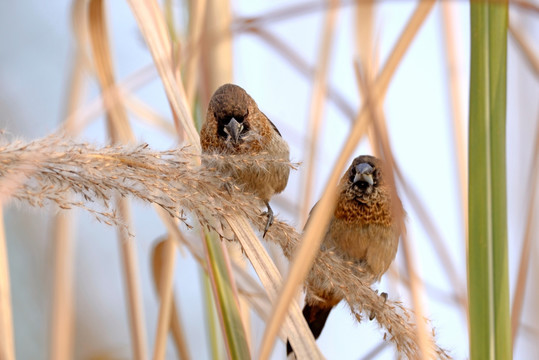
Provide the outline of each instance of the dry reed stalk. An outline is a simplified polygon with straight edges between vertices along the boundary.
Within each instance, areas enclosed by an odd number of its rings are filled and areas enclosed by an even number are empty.
[[[461,88],[459,78],[460,71],[458,58],[460,60],[459,47],[457,43],[458,28],[455,23],[454,4],[450,2],[444,2],[441,4],[442,10],[442,16],[443,34],[446,46],[444,47],[446,54],[450,93],[450,106],[452,118],[452,123],[454,146],[456,154],[457,172],[464,226],[466,243],[467,243],[468,215],[467,217],[468,209],[467,202],[468,197],[467,184],[467,160],[466,149],[467,147],[464,134],[463,106],[460,100],[460,90]]]
[[[354,23],[355,29],[356,39],[355,43],[356,45],[355,49],[357,54],[358,60],[363,69],[367,69],[369,74],[375,74],[376,68],[375,58],[376,53],[374,49],[374,37],[375,9],[375,0],[367,0],[365,1],[357,2],[355,5],[355,19]]]
[[[100,93],[97,97],[91,100],[86,104],[80,107],[68,116],[66,118],[60,129],[61,130],[67,133],[79,133],[95,119],[104,114],[105,111],[103,98],[105,97],[109,90],[107,89]],[[127,93],[131,92],[148,83],[155,78],[157,74],[154,66],[151,64],[142,67],[127,77],[121,82],[116,84],[116,88],[121,98],[128,97]]]
[[[190,358],[188,344],[185,336],[185,332],[182,325],[180,313],[176,305],[176,301],[174,293],[172,295],[172,303],[170,319],[170,329],[178,354],[182,360],[189,360]],[[178,231],[177,222],[159,207],[155,207],[157,212],[163,220],[164,224],[167,229],[168,235],[178,246],[181,246],[187,242],[180,232]],[[162,257],[164,247],[161,242],[154,249],[152,259],[152,266],[155,286],[158,287],[159,281],[161,278],[161,271],[160,273],[162,262],[157,260]],[[190,248],[190,251],[197,260],[202,259],[201,257],[197,258],[197,250]]]
[[[187,102],[193,106],[195,98],[197,83],[199,79],[200,51],[200,45],[201,35],[205,24],[207,0],[189,0],[189,14],[188,37],[185,53],[186,53],[184,67],[185,67],[183,84],[186,91]]]
[[[360,360],[368,360],[375,359],[377,355],[379,355],[388,345],[388,343],[386,342],[382,342],[375,347],[369,352],[363,356]]]
[[[539,56],[536,54],[534,52],[528,41],[520,30],[514,26],[512,20],[509,25],[509,33],[516,43],[519,49],[524,56],[525,59],[530,66],[536,78],[539,78]]]
[[[220,85],[233,82],[233,57],[231,24],[232,20],[231,5],[229,1],[217,0],[207,0],[208,4],[203,19],[203,34],[199,33],[193,38],[192,49],[195,55],[202,53],[201,59],[202,71],[202,83],[200,84],[201,114],[205,116],[205,108],[209,100],[209,95],[215,91]],[[236,300],[245,332],[246,342],[252,350],[250,310],[245,300],[238,297],[232,272],[229,267],[229,273],[233,292],[236,294]],[[225,259],[230,267],[230,257],[236,263],[246,268],[247,264],[238,243],[226,243],[223,248],[226,248]],[[209,41],[212,39],[218,39],[218,41]],[[195,49],[193,45],[198,45]]]
[[[518,273],[513,298],[511,315],[512,333],[512,339],[513,349],[521,324],[521,317],[526,287],[528,276],[530,257],[532,251],[533,241],[532,231],[535,217],[534,215],[537,211],[535,204],[539,174],[539,127],[537,125],[534,144],[534,152],[532,157],[532,161],[529,167],[530,170],[528,183],[526,189],[530,189],[528,195],[527,217],[526,222],[523,244],[520,257]]]
[[[289,46],[279,38],[267,30],[256,26],[242,28],[242,31],[247,31],[257,36],[264,41],[286,60],[303,76],[309,78],[313,77],[315,73],[315,69],[293,48]],[[327,84],[327,87],[324,92],[328,98],[341,112],[347,118],[352,122],[355,120],[355,111],[350,103],[345,98],[339,89]]]
[[[300,224],[304,225],[307,219],[311,205],[313,183],[315,178],[316,152],[319,141],[320,128],[322,124],[322,118],[324,114],[325,100],[326,96],[325,91],[327,87],[327,78],[330,62],[331,49],[336,26],[338,11],[339,0],[328,0],[328,9],[325,14],[319,47],[317,65],[315,69],[309,108],[308,122],[306,128],[310,131],[304,143],[306,160],[304,170],[303,180],[300,187],[304,191],[299,191],[301,195],[301,203],[299,217]]]
[[[173,69],[172,56],[172,47],[167,32],[165,21],[157,3],[153,0],[148,1],[140,0],[128,0],[129,4],[134,14],[140,29],[145,39],[153,58],[161,78],[173,115],[175,121],[176,131],[180,136],[184,131],[188,142],[200,152],[199,136],[194,126],[184,90],[176,80],[176,74]]]
[[[50,329],[50,359],[66,360],[73,358],[74,316],[74,299],[73,280],[74,276],[73,269],[73,258],[75,247],[73,233],[73,214],[63,211],[55,215],[54,219],[53,232],[54,245],[53,292]]]
[[[369,86],[369,77],[364,75],[356,61],[355,66],[358,83],[364,96],[364,102],[368,108],[373,130],[374,140],[372,144],[373,148],[377,148],[379,152],[385,160],[388,168],[385,173],[389,174],[388,179],[390,186],[394,193],[392,197],[397,198],[394,174],[395,162],[389,139],[387,128],[381,105],[381,99],[373,99],[371,95],[372,93]],[[421,358],[426,359],[433,358],[436,354],[431,352],[429,348],[429,337],[426,330],[426,326],[420,320],[424,318],[425,309],[425,305],[423,301],[424,295],[424,286],[418,275],[412,246],[405,231],[401,235],[401,247],[405,265],[410,278],[410,290],[414,307],[414,312],[418,325],[416,328],[417,336],[421,353]],[[401,224],[400,228],[404,229],[404,219],[405,215],[398,207],[391,211],[396,214],[396,220]]]
[[[192,220],[200,223],[202,227],[218,231],[214,224],[227,222],[234,228],[235,223],[230,224],[230,218],[247,219],[258,231],[262,232],[267,218],[259,213],[258,203],[252,194],[232,189],[232,195],[221,184],[231,180],[217,175],[214,169],[192,165],[199,156],[184,149],[176,149],[165,151],[151,151],[146,145],[130,146],[110,146],[102,148],[95,148],[87,144],[77,144],[61,139],[51,137],[29,143],[14,142],[0,147],[0,181],[14,172],[20,173],[25,170],[26,178],[7,196],[26,204],[40,207],[48,203],[55,203],[62,208],[79,207],[92,213],[101,221],[121,227],[126,226],[111,208],[110,200],[116,195],[124,197],[131,196],[148,203],[156,204],[174,218],[191,226],[184,212],[188,211],[193,215]],[[375,315],[380,325],[385,328],[400,353],[411,358],[417,358],[419,349],[415,336],[415,325],[411,322],[409,313],[400,303],[389,300],[384,305],[384,300],[366,284],[373,280],[368,272],[360,266],[343,261],[339,254],[326,250],[319,253],[314,262],[311,276],[321,277],[332,283],[336,290],[341,292],[359,321],[362,312]],[[291,227],[276,220],[267,236],[268,241],[278,244],[289,259],[293,257],[300,245],[300,235]],[[255,163],[261,166],[274,160],[265,155],[253,156],[236,156],[202,155],[213,160],[219,159],[228,166],[241,167]],[[74,195],[100,206],[102,210],[90,208],[85,202],[69,200]],[[443,358],[447,358],[447,354],[433,343],[434,350]],[[241,237],[250,227],[241,224],[237,236]]]
[[[62,212],[54,216],[52,237],[54,242],[53,290],[50,329],[50,338],[49,355],[51,359],[65,360],[73,358],[74,318],[74,306],[73,273],[75,246],[74,241],[73,214],[69,212]],[[86,16],[86,3],[82,1],[74,1],[72,12],[72,27],[79,40],[74,52],[74,60],[71,71],[69,84],[67,88],[68,99],[66,109],[66,115],[73,113],[83,99],[85,87],[85,76],[84,71],[90,63],[83,49],[88,45],[88,38]],[[66,116],[69,122],[62,123],[66,128],[74,129],[77,118]],[[76,133],[68,133],[72,136]]]
[[[121,94],[123,103],[125,104],[126,108],[130,111],[136,116],[143,122],[155,129],[160,130],[165,134],[169,135],[173,135],[175,131],[174,125],[170,121],[160,114],[152,107],[148,105],[133,94],[123,93],[125,94]]]
[[[238,17],[235,21],[240,28],[246,27],[263,25],[298,17],[317,11],[327,11],[332,9],[332,7],[337,6],[342,7],[346,5],[351,5],[359,1],[366,1],[364,0],[342,0],[337,4],[336,2],[326,1],[321,2],[317,1],[306,2],[299,4],[295,4],[288,6],[284,6],[275,10],[268,11],[261,15],[245,17]]]
[[[456,155],[456,159],[457,175],[459,187],[461,211],[463,216],[462,221],[464,228],[464,233],[465,247],[467,250],[468,236],[468,190],[467,157],[466,151],[467,145],[465,138],[463,111],[463,107],[460,100],[459,61],[459,54],[455,32],[459,29],[455,24],[454,13],[454,4],[447,2],[441,3],[442,9],[442,16],[443,34],[446,45],[445,46],[448,70],[452,124],[454,148]],[[462,299],[461,305],[467,318],[469,317],[467,296],[461,281],[459,280],[455,270],[446,266],[454,291],[458,292],[458,298]],[[438,251],[439,256],[446,257],[447,251]],[[449,260],[442,259],[444,264],[448,264]]]
[[[530,13],[535,13],[535,15],[539,15],[539,5],[529,2],[531,1],[523,0],[510,0],[510,4],[522,9],[523,10],[525,10]],[[501,1],[503,0],[499,0],[497,1]]]
[[[195,148],[195,152],[200,153],[199,137],[194,128],[189,109],[183,89],[175,81],[174,73],[171,69],[170,52],[171,47],[166,34],[166,26],[155,1],[144,2],[140,0],[130,0],[130,5],[134,13],[140,28],[147,42],[163,82],[167,96],[171,105],[174,114],[174,118],[178,120],[186,131],[188,142]],[[299,312],[292,312],[292,316],[299,321],[303,321],[301,313]],[[243,239],[254,243],[258,243],[258,239],[254,237]],[[302,338],[291,338],[291,343],[301,342]],[[228,223],[233,222],[236,220],[228,218]],[[176,122],[178,133],[180,124]]]
[[[164,240],[156,245],[153,265],[155,282],[161,302],[159,309],[158,319],[153,356],[154,360],[164,359],[165,355],[167,334],[171,324],[171,317],[173,302],[173,284],[175,263],[175,259],[177,251],[175,241],[168,237]]]
[[[15,359],[15,352],[13,330],[13,320],[11,302],[11,296],[9,270],[8,256],[7,249],[3,213],[3,207],[4,203],[3,200],[0,204],[0,356],[2,359],[11,360]]]
[[[312,214],[312,220],[306,230],[302,243],[295,256],[289,272],[289,275],[282,289],[278,300],[273,309],[270,323],[267,325],[260,352],[260,356],[264,359],[269,356],[276,334],[290,303],[296,292],[298,287],[307,274],[318,249],[325,229],[329,221],[330,212],[323,213],[321,209],[333,208],[336,195],[336,186],[341,174],[344,170],[348,160],[359,140],[366,129],[367,108],[362,106],[356,121],[353,125],[349,136],[334,167],[318,206]],[[385,94],[391,78],[402,57],[435,3],[434,0],[421,1],[412,15],[379,75],[372,86],[372,99],[379,99]]]
[[[125,143],[133,140],[133,135],[127,119],[127,115],[119,97],[116,87],[108,37],[104,4],[102,0],[91,0],[88,5],[88,23],[95,69],[101,89],[112,89],[103,99],[107,112],[107,122],[108,134],[113,144],[118,142]],[[120,244],[128,301],[128,310],[132,343],[133,357],[138,360],[147,359],[147,350],[144,315],[138,271],[138,264],[135,240],[124,231],[119,230],[118,235],[118,240]],[[116,209],[121,220],[129,230],[131,219],[128,201],[115,195]]]
[[[243,249],[250,260],[264,287],[271,303],[275,301],[282,283],[280,274],[261,244],[245,241],[243,239],[254,235],[251,227],[245,221],[244,217],[238,222],[233,222],[229,223],[242,245]],[[298,317],[289,316],[284,318],[283,322],[284,328],[288,327],[291,329],[285,332],[293,345],[298,358],[313,359],[322,359],[323,357],[316,345],[315,340],[306,323],[301,317],[298,321]],[[300,309],[297,303],[293,302],[290,307],[290,316],[294,312],[300,313]],[[311,346],[305,346],[303,341],[298,341],[297,338],[301,338]],[[268,319],[272,318],[268,315]]]
[[[199,85],[199,97],[202,107],[205,108],[209,102],[211,94],[221,85],[232,81],[233,76],[232,51],[232,36],[231,27],[232,19],[230,5],[229,1],[211,0],[207,0],[206,15],[204,21],[204,28],[200,38],[201,79]]]
[[[49,350],[51,359],[71,359],[73,347],[73,325],[74,321],[73,300],[73,266],[74,244],[72,223],[73,217],[71,213],[64,212],[54,216],[53,222],[54,258],[53,280],[52,317],[50,325],[50,346]],[[85,65],[85,60],[79,47],[75,51],[75,58],[71,74],[71,80],[68,89],[69,95],[67,109],[68,114],[72,113],[82,98],[84,83],[83,69]],[[69,128],[73,128],[69,124],[65,124]],[[74,12],[73,16],[78,15]]]

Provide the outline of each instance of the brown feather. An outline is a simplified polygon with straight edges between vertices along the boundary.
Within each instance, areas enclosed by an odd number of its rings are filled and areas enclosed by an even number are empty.
[[[384,176],[384,167],[382,161],[374,157],[364,155],[356,158],[342,178],[339,184],[338,200],[320,248],[333,250],[353,266],[358,264],[362,266],[373,275],[375,280],[379,280],[382,275],[387,271],[397,252],[399,238],[403,229],[402,222],[399,216],[404,213],[400,199],[396,196],[396,192],[391,190]],[[309,309],[306,319],[309,324],[316,324],[317,337],[322,330],[330,310],[342,300],[340,293],[334,290],[332,280],[311,272],[306,279],[306,305]],[[353,182],[356,174],[356,167],[361,164],[368,164],[372,169],[373,184],[361,187]],[[312,309],[324,309],[324,311],[314,310]]]

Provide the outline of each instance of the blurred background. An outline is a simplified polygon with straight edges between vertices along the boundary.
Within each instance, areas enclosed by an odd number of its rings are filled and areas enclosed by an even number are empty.
[[[194,104],[203,109],[217,84],[230,80],[246,89],[290,144],[292,161],[303,162],[298,171],[292,173],[286,190],[271,201],[278,217],[302,229],[307,212],[319,198],[362,102],[354,65],[357,61],[368,77],[376,78],[417,5],[416,1],[331,1],[207,1],[205,23],[222,25],[231,32],[199,44],[210,47],[197,60]],[[407,227],[415,268],[422,282],[423,311],[436,329],[438,343],[457,359],[468,357],[465,194],[470,43],[469,4],[465,1],[436,2],[398,66],[384,97],[383,110],[392,151],[403,176],[397,187],[408,214]],[[99,87],[90,59],[76,60],[81,38],[74,29],[84,25],[71,1],[44,2],[29,0],[0,3],[0,125],[5,137],[29,140],[46,136],[60,128],[71,115],[76,139],[104,145],[108,140]],[[539,313],[535,305],[537,296],[538,223],[534,156],[539,115],[539,1],[511,2],[507,76],[507,161],[509,261],[511,301],[518,292],[523,296],[522,313],[514,343],[514,359],[539,357]],[[59,213],[72,237],[74,299],[73,359],[130,359],[132,355],[120,250],[115,229],[99,223],[83,212]],[[54,235],[56,208],[35,209],[13,203],[3,209],[9,261],[16,353],[18,359],[45,359],[50,353],[55,256]],[[154,149],[168,149],[178,144],[168,101],[150,54],[127,2],[111,1],[106,3],[110,43],[117,81],[128,90],[128,116],[137,142],[148,142]],[[396,358],[394,347],[384,342],[376,321],[357,324],[343,303],[332,314],[317,344],[328,359]],[[176,261],[175,292],[192,358],[211,359],[201,269],[186,250]],[[155,243],[167,231],[152,208],[133,201],[132,210],[148,344],[152,348],[159,305],[152,280],[150,256]],[[185,44],[195,5],[173,0],[160,2],[176,41],[179,57],[192,51]],[[407,270],[400,250],[392,269],[376,287],[412,307]],[[528,280],[517,288],[524,239],[529,238],[529,266],[523,268]],[[252,316],[252,342],[259,345],[264,329],[264,323]],[[353,155],[376,152],[366,135]],[[272,358],[284,358],[284,345],[278,342]],[[169,340],[166,358],[178,357]],[[286,269],[284,258],[276,261]],[[81,45],[89,55],[88,43]],[[194,111],[198,120],[204,113]]]

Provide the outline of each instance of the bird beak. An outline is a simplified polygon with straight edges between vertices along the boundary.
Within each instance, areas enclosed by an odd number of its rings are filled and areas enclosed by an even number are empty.
[[[233,142],[236,143],[238,142],[240,134],[240,123],[234,118],[233,117],[225,127],[224,127],[226,131],[230,136]]]
[[[373,178],[373,174],[374,170],[370,165],[365,163],[361,163],[356,166],[356,173],[353,182],[354,184],[361,181],[367,182],[371,187],[374,183]]]

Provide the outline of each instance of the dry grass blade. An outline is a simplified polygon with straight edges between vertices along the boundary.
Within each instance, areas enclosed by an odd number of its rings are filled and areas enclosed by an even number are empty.
[[[455,34],[458,28],[455,23],[453,9],[455,5],[449,2],[441,3],[442,11],[443,35],[445,39],[446,47],[445,46],[448,65],[451,109],[454,146],[456,154],[456,161],[458,181],[460,193],[461,211],[463,215],[462,222],[464,226],[464,237],[467,248],[468,224],[468,191],[467,156],[466,151],[467,147],[464,135],[464,123],[461,99],[460,95],[459,68],[458,58],[460,58]],[[467,304],[464,312],[468,315]]]
[[[509,27],[509,33],[515,41],[519,49],[530,66],[536,78],[539,78],[539,58],[534,52],[532,48],[520,30],[513,25],[513,22],[510,22]]]
[[[359,1],[366,1],[364,0],[349,0],[347,1],[334,2],[332,1],[324,1],[322,2],[318,1],[306,2],[302,4],[295,4],[288,7],[283,7],[273,11],[269,11],[262,15],[251,17],[239,17],[235,22],[240,29],[244,26],[259,25],[275,22],[297,17],[321,10],[326,11],[331,11],[333,7],[338,6],[350,5]]]
[[[53,223],[54,258],[53,281],[53,292],[50,328],[50,340],[49,355],[51,359],[67,360],[73,358],[73,341],[74,333],[73,329],[74,319],[73,300],[74,296],[73,285],[74,250],[73,227],[73,214],[65,212],[54,216]],[[82,1],[75,1],[73,5],[72,20],[72,25],[79,41],[74,51],[74,60],[70,76],[70,82],[67,93],[69,94],[67,103],[66,114],[72,114],[82,101],[85,86],[85,77],[84,70],[89,63],[84,50],[88,44],[88,40],[86,16],[86,3]],[[67,121],[63,125],[70,129],[75,128],[76,118],[72,117],[66,117]],[[75,135],[73,132],[68,134]]]
[[[363,76],[360,67],[356,64],[356,72],[358,79],[358,83],[362,90],[374,130],[374,140],[373,147],[378,147],[379,151],[385,159],[389,171],[385,173],[390,175],[388,179],[394,192],[393,196],[397,198],[394,174],[395,163],[388,136],[384,117],[377,114],[382,112],[379,99],[373,99],[371,95],[372,94],[368,82],[368,76]],[[435,354],[430,352],[429,345],[429,336],[427,335],[426,326],[420,320],[424,318],[424,305],[423,301],[424,295],[424,288],[422,283],[417,274],[412,245],[409,240],[405,231],[404,231],[401,237],[402,251],[406,268],[410,277],[410,289],[414,306],[414,315],[418,324],[416,329],[422,359],[432,358]],[[401,225],[404,230],[404,213],[397,208],[392,210],[396,213],[397,220]]]
[[[103,99],[107,113],[108,120],[107,123],[109,136],[113,142],[125,142],[130,141],[133,137],[125,110],[121,103],[119,93],[116,87],[107,31],[105,11],[104,5],[102,0],[91,0],[88,5],[88,23],[90,30],[90,37],[95,70],[101,87],[103,91]]]
[[[536,130],[533,156],[531,166],[529,166],[530,171],[527,189],[530,189],[528,196],[528,200],[527,215],[525,231],[519,264],[519,267],[513,300],[511,315],[512,335],[512,343],[514,348],[516,337],[519,331],[526,286],[528,278],[529,265],[533,238],[532,231],[536,211],[535,207],[535,203],[539,173],[539,126],[536,125]]]
[[[154,281],[161,300],[161,305],[159,309],[157,328],[155,335],[155,342],[153,356],[154,360],[165,359],[166,341],[171,322],[171,316],[173,304],[173,285],[175,261],[177,251],[174,240],[168,238],[156,245],[153,258],[153,263]]]
[[[280,39],[265,29],[252,26],[244,29],[257,36],[264,41],[286,60],[303,76],[309,78],[315,75],[315,69],[305,61],[299,53]],[[338,88],[333,87],[327,83],[327,87],[324,91],[329,100],[333,102],[336,107],[352,122],[355,120],[355,111],[350,103],[348,103],[343,94],[339,92]]]
[[[0,358],[8,360],[12,360],[15,359],[15,354],[13,330],[13,324],[11,302],[11,295],[9,275],[8,257],[6,243],[3,213],[3,203],[0,203],[0,285]]]
[[[184,86],[188,103],[193,105],[195,97],[197,82],[199,78],[200,42],[206,12],[207,0],[189,0],[189,12],[188,39],[186,49],[184,75]]]
[[[520,8],[529,12],[530,13],[535,13],[536,15],[539,14],[539,5],[536,4],[526,0],[510,0],[511,5]]]
[[[229,217],[228,222],[235,233],[249,259],[262,282],[270,300],[270,304],[276,298],[281,284],[281,278],[279,273],[263,246],[259,242],[249,241],[250,238],[256,237],[251,228],[244,218],[237,220]],[[288,317],[284,319],[285,328],[289,326],[289,331],[285,331],[299,358],[302,359],[321,359],[323,358],[316,345],[315,340],[306,323],[297,304],[292,304]]]
[[[133,135],[129,125],[126,112],[121,102],[116,87],[112,62],[109,45],[104,4],[102,0],[91,0],[88,5],[88,21],[92,46],[92,51],[96,73],[102,90],[107,89],[112,90],[103,96],[107,112],[107,124],[110,139],[113,143],[132,141]],[[147,358],[147,351],[143,305],[138,274],[138,262],[136,254],[136,245],[133,238],[124,230],[119,228],[118,237],[121,249],[122,263],[128,295],[128,309],[133,351],[133,357],[138,360]],[[120,221],[125,225],[127,231],[130,227],[130,213],[127,199],[122,199],[114,195]]]
[[[165,21],[157,3],[153,0],[148,1],[140,0],[129,0],[129,4],[134,14],[140,29],[147,43],[163,83],[174,117],[180,123],[175,123],[177,132],[181,136],[180,128],[183,128],[190,144],[200,151],[199,136],[194,126],[192,119],[189,105],[183,88],[177,83],[172,64],[172,47],[167,32]]]
[[[330,4],[329,8],[325,15],[324,26],[321,33],[321,38],[318,56],[318,65],[315,72],[309,109],[309,120],[307,126],[310,133],[305,142],[305,149],[304,153],[307,157],[305,168],[303,183],[301,187],[303,189],[301,210],[299,215],[300,225],[305,223],[310,209],[316,161],[316,151],[318,143],[320,130],[326,97],[325,90],[327,86],[327,77],[329,66],[331,51],[338,11],[339,0],[328,0]]]
[[[296,293],[299,286],[307,274],[318,249],[325,229],[329,221],[330,212],[323,213],[321,209],[332,208],[335,202],[336,186],[341,174],[344,170],[348,160],[366,128],[367,107],[362,106],[357,119],[334,167],[318,206],[313,213],[312,220],[306,230],[302,244],[294,258],[288,277],[284,285],[279,298],[273,309],[271,319],[267,326],[260,352],[261,358],[265,359],[269,356],[276,335],[289,305]],[[372,98],[381,98],[387,89],[391,78],[397,66],[412,40],[429,13],[435,3],[434,0],[420,2],[409,21],[372,88]]]
[[[232,19],[230,2],[222,0],[208,0],[209,3],[207,7],[203,33],[201,38],[200,47],[202,51],[201,57],[202,61],[202,72],[200,81],[200,102],[204,108],[209,103],[209,99],[211,95],[217,88],[225,83],[231,82],[233,78],[232,47],[232,40],[231,23]]]
[[[167,254],[170,252],[176,253],[176,245],[174,238],[170,237],[157,243],[152,253],[152,268],[154,283],[162,303],[164,299],[170,299],[170,309],[166,309],[166,303],[160,307],[158,327],[156,334],[156,344],[154,350],[154,359],[163,357],[164,351],[164,346],[163,336],[166,341],[166,335],[170,327],[179,357],[183,360],[190,360],[188,346],[180,320],[172,285],[172,277],[173,271],[168,270],[175,264]],[[170,311],[169,317],[165,312]],[[157,342],[162,342],[158,346]],[[167,319],[169,321],[164,323]]]
[[[80,132],[94,120],[105,112],[103,99],[108,90],[104,90],[101,94],[84,105],[79,107],[71,112],[66,118],[64,123],[60,129],[70,134],[75,134]],[[122,97],[122,99],[130,97],[127,94],[148,83],[157,76],[155,69],[152,65],[147,65],[133,73],[121,82],[116,84],[116,89]]]
[[[125,93],[122,96],[123,101],[127,109],[135,115],[143,122],[158,130],[160,130],[164,133],[172,136],[175,132],[174,124],[160,114],[156,112],[156,110],[142,101],[134,95]]]
[[[67,360],[73,358],[73,326],[74,322],[73,285],[73,266],[74,242],[72,222],[72,214],[63,212],[56,215],[54,221],[54,230],[53,234],[54,242],[54,280],[52,310],[50,356],[51,359]]]
[[[375,0],[369,0],[367,1],[359,2],[355,4],[355,21],[354,21],[356,40],[356,50],[359,61],[363,68],[368,70],[368,74],[375,74],[375,65],[376,53],[373,46],[375,15]]]

